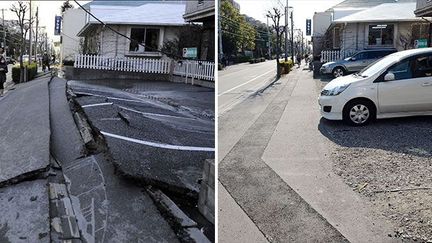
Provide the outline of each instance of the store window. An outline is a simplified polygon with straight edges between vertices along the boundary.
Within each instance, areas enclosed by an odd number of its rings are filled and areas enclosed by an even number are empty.
[[[394,42],[394,25],[392,24],[379,24],[375,25],[369,25],[368,44],[370,46],[393,46]]]
[[[147,28],[131,28],[131,34],[130,36],[131,40],[129,50],[131,52],[141,53],[148,52],[154,52],[158,50],[159,38],[159,34],[160,30],[159,29]],[[144,45],[139,45],[142,44]]]

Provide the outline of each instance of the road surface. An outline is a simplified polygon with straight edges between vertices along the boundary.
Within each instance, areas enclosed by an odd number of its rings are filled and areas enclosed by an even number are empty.
[[[219,71],[218,75],[219,79],[218,84],[219,89],[218,92],[218,101],[219,115],[220,115],[231,109],[236,105],[264,86],[275,79],[276,69],[276,60],[253,64],[245,63],[227,67],[225,70]]]

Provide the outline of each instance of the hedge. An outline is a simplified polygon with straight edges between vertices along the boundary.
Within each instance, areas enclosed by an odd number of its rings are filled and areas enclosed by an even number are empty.
[[[260,58],[252,59],[248,62],[251,64],[255,63],[264,62],[266,59],[262,57]]]
[[[37,64],[35,63],[28,64],[28,62],[24,62],[24,67],[27,67],[27,73],[28,81],[33,80],[37,73]],[[18,83],[20,82],[20,68],[19,64],[17,64],[12,67],[12,78],[13,82]]]
[[[291,67],[292,68],[294,64],[293,64],[292,60],[288,60],[286,61],[281,61],[279,64],[282,69],[281,72],[281,74],[287,74],[291,71]]]

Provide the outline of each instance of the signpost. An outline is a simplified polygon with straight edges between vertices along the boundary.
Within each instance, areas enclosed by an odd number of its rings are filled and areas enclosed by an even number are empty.
[[[60,16],[55,16],[55,24],[54,35],[60,35],[61,33],[61,25],[62,17]]]
[[[427,39],[418,39],[414,41],[414,44],[415,48],[426,48],[427,46]]]
[[[191,58],[196,59],[197,57],[197,48],[195,47],[191,47],[193,48],[183,48],[183,57],[186,58]]]

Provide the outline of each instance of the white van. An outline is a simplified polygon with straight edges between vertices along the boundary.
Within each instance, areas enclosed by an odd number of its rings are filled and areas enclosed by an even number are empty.
[[[358,73],[348,76],[340,77],[333,80],[324,87],[319,98],[319,103],[322,116],[329,120],[343,120],[352,125],[358,126],[367,124],[374,119],[423,115],[432,115],[432,48],[424,48],[398,52],[387,56],[373,63]]]

